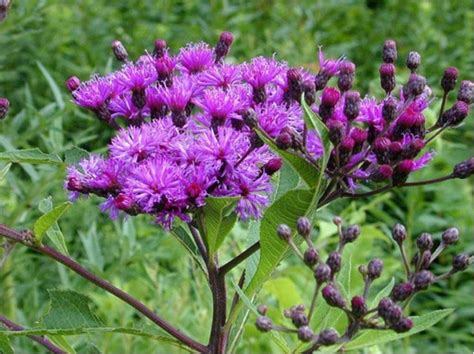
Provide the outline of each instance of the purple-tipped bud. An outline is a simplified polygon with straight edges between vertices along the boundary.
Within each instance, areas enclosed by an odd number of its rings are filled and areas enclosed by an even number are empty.
[[[318,263],[319,259],[319,255],[316,249],[312,248],[310,248],[304,252],[304,260],[305,264],[311,267]]]
[[[337,226],[341,225],[343,223],[343,219],[339,216],[335,216],[332,221],[333,221],[333,223]]]
[[[350,135],[351,137],[354,141],[356,145],[358,145],[362,144],[367,140],[368,134],[367,130],[357,127],[356,127],[352,129]]]
[[[415,51],[411,51],[408,55],[406,61],[406,66],[412,71],[410,72],[415,72],[418,67],[420,66],[421,62],[421,57],[419,53]]]
[[[4,119],[8,113],[10,105],[10,103],[8,99],[6,98],[0,97],[0,120]]]
[[[425,290],[426,289],[431,285],[434,280],[434,276],[431,272],[426,270],[422,270],[414,275],[413,280],[414,285],[415,287],[415,291]]]
[[[114,40],[112,43],[112,49],[113,53],[118,61],[123,62],[129,61],[128,60],[128,54],[125,48],[121,42],[117,40]]]
[[[358,268],[359,273],[363,276],[364,279],[367,275],[368,271],[368,269],[366,265],[360,265]]]
[[[455,87],[457,80],[459,72],[457,68],[453,67],[449,67],[445,69],[441,82],[441,86],[446,93],[453,90]]]
[[[391,160],[397,160],[403,150],[403,145],[399,142],[393,142],[390,144],[389,151],[389,156]]]
[[[310,236],[312,228],[310,220],[306,217],[299,217],[297,221],[297,228],[298,234],[306,238]]]
[[[266,305],[262,304],[258,306],[257,311],[260,315],[264,316],[267,312],[268,308]]]
[[[257,318],[256,323],[255,323],[258,330],[262,332],[268,332],[272,330],[273,325],[271,319],[265,316],[261,316]]]
[[[302,90],[303,90],[306,103],[310,106],[314,104],[316,99],[316,90],[315,85],[313,82],[309,81],[305,81],[302,85]]]
[[[365,300],[363,296],[354,296],[351,301],[351,307],[353,315],[358,318],[364,316],[367,311],[367,306]]]
[[[83,187],[79,179],[75,177],[72,176],[68,178],[67,184],[66,186],[69,191],[76,191],[80,192],[81,191]]]
[[[347,227],[342,230],[342,239],[343,243],[349,243],[353,242],[357,239],[361,232],[360,226],[356,224]]]
[[[323,90],[326,86],[328,82],[331,77],[328,73],[324,72],[320,72],[316,75],[314,83],[315,85],[315,90],[318,91]]]
[[[461,81],[461,85],[459,91],[458,90],[457,100],[465,102],[466,104],[470,104],[474,102],[474,82],[467,80]]]
[[[466,118],[469,113],[469,105],[462,101],[456,101],[453,106],[444,112],[439,119],[436,124],[436,126],[441,127],[451,126],[455,126],[459,124]]]
[[[331,268],[326,264],[322,263],[317,266],[314,272],[314,275],[316,280],[318,284],[321,284],[329,280],[331,276]]]
[[[372,260],[368,263],[367,272],[369,279],[373,280],[379,278],[381,274],[383,269],[383,265],[384,265],[382,260],[377,258]]]
[[[340,96],[340,94],[338,90],[334,88],[330,87],[326,87],[323,91],[321,99],[321,104],[330,107],[334,107],[339,100]]]
[[[292,236],[292,232],[290,227],[288,225],[284,224],[280,224],[277,228],[277,234],[280,238],[281,239],[285,241],[289,241],[290,240]]]
[[[337,288],[332,284],[328,284],[327,286],[323,288],[322,293],[323,297],[329,306],[340,308],[344,308],[345,306],[345,302],[341,294]]]
[[[276,157],[269,160],[264,166],[264,170],[267,175],[272,175],[281,169],[283,162],[284,161],[280,158]]]
[[[304,326],[306,326],[308,323],[308,319],[304,312],[300,311],[292,311],[290,317],[292,320],[293,325],[298,328]]]
[[[432,237],[429,233],[423,233],[417,238],[416,243],[417,246],[420,251],[429,250],[431,250],[433,246],[433,242]]]
[[[328,128],[329,132],[329,138],[332,143],[336,146],[340,144],[344,136],[345,132],[345,127],[344,123],[338,120],[334,119],[329,119],[326,124]]]
[[[318,341],[317,343],[323,346],[329,346],[335,344],[339,338],[338,334],[334,329],[330,328],[329,329],[325,329],[320,332],[318,337]]]
[[[415,73],[412,73],[409,78],[406,89],[409,97],[416,97],[420,95],[424,90],[426,86],[426,79],[422,76]]]
[[[220,36],[219,40],[215,48],[215,62],[217,63],[221,62],[223,58],[227,55],[233,42],[234,38],[232,33],[228,32],[222,32]]]
[[[371,176],[371,179],[376,182],[379,182],[388,180],[392,177],[393,173],[393,170],[391,166],[387,164],[382,164],[384,165],[379,165],[376,171],[375,170]]]
[[[293,140],[292,136],[289,132],[285,131],[283,131],[276,137],[276,141],[275,142],[278,148],[284,150],[286,150],[291,147]]]
[[[379,69],[380,77],[380,82],[381,86],[386,93],[387,94],[389,94],[394,89],[396,85],[395,74],[395,68],[394,64],[386,63],[381,65]]]
[[[458,272],[463,271],[467,269],[470,263],[470,257],[466,254],[459,254],[454,257],[452,263],[452,268],[454,272]]]
[[[344,108],[344,113],[347,118],[351,121],[355,119],[359,114],[360,107],[360,103],[361,101],[359,92],[355,91],[350,91],[345,94]]]
[[[399,223],[395,224],[392,230],[392,238],[399,244],[400,244],[405,241],[405,240],[407,236],[407,232],[405,226]]]
[[[397,305],[389,298],[384,298],[379,302],[377,310],[379,315],[379,316],[383,318],[387,324],[389,324],[396,323],[402,316],[402,312],[403,314],[401,307]]]
[[[422,252],[420,261],[419,258],[418,260],[419,255],[417,252],[417,256],[416,262],[415,264],[419,262],[419,269],[421,270],[429,268],[431,261],[432,254],[430,250],[426,250]]]
[[[396,42],[393,40],[386,40],[384,43],[382,55],[382,60],[383,58],[384,63],[393,63],[396,61],[397,57],[397,51]]]
[[[339,65],[339,73],[342,74],[354,74],[356,69],[356,68],[355,64],[350,61],[346,60],[343,60]]]
[[[355,64],[349,61],[343,61],[339,66],[339,75],[337,84],[339,89],[341,92],[345,92],[351,89],[353,84],[355,69]]]
[[[453,169],[453,176],[456,178],[464,179],[469,177],[474,174],[474,157],[469,159],[455,165]]]
[[[397,106],[397,102],[395,98],[391,96],[387,98],[384,101],[382,108],[382,116],[384,120],[388,122],[392,122],[395,118],[396,116]]]
[[[345,136],[342,141],[340,145],[341,158],[343,153],[349,154],[353,149],[355,145],[355,143],[353,139],[349,136]]]
[[[390,295],[393,300],[398,302],[406,300],[414,291],[414,285],[411,283],[400,283],[395,286],[392,290],[391,295]]]
[[[399,333],[403,333],[409,331],[413,326],[413,321],[410,319],[406,317],[402,317],[401,319],[392,325],[391,326],[390,328],[394,330],[395,332]]]
[[[446,245],[451,245],[456,243],[459,239],[459,231],[457,228],[453,227],[454,228],[450,228],[443,232],[442,237],[442,242]]]
[[[114,203],[117,208],[121,210],[125,210],[125,211],[129,210],[133,207],[134,203],[134,201],[132,197],[124,193],[119,193],[114,199]]]
[[[73,92],[74,91],[79,87],[81,83],[78,77],[76,76],[71,76],[66,80],[65,85],[69,92]]]
[[[303,326],[298,329],[298,338],[303,342],[308,342],[312,340],[314,336],[314,334],[312,330],[307,326]]]
[[[340,271],[341,267],[342,257],[340,252],[335,251],[330,254],[329,255],[326,261],[326,264],[330,267],[332,274],[334,274]]]
[[[166,52],[167,47],[167,43],[165,40],[161,39],[157,39],[154,43],[154,51],[153,53],[156,58],[162,58]]]
[[[395,168],[394,173],[392,178],[394,186],[395,185],[399,185],[405,183],[408,177],[408,176],[413,169],[414,167],[414,161],[409,159],[400,162]]]

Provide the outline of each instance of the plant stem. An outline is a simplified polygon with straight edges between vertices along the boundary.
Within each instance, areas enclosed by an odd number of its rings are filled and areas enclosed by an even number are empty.
[[[308,316],[308,323],[310,323],[312,316],[314,313],[316,302],[319,292],[321,285],[322,284],[317,283],[315,287],[315,288],[310,306],[310,308]]]
[[[205,346],[186,335],[156,314],[137,299],[103,279],[94,274],[69,257],[47,246],[35,244],[34,236],[29,232],[19,232],[4,225],[0,224],[0,235],[25,245],[38,252],[48,256],[58,262],[64,265],[90,282],[96,285],[120,299],[133,307],[142,314],[179,341],[191,348],[201,353],[208,352]]]
[[[406,273],[407,281],[410,279],[411,274],[405,250],[403,243],[398,243],[399,248],[401,253],[402,258],[404,267]]]
[[[237,256],[226,263],[222,266],[220,267],[219,272],[223,275],[224,275],[233,269],[252,255],[260,249],[260,242],[258,241],[251,246],[245,250]]]
[[[222,274],[219,270],[217,256],[209,258],[208,268],[209,276],[209,284],[211,289],[213,301],[213,316],[208,347],[209,351],[214,354],[221,354],[225,353],[227,338],[227,333],[229,332],[224,331],[224,326],[226,321],[227,301],[226,297],[225,274]]]
[[[43,336],[33,335],[28,335],[29,338],[43,346],[47,349],[52,353],[57,354],[65,354],[67,353],[55,345],[50,341],[44,337]],[[23,331],[24,329],[23,327],[15,323],[2,315],[0,315],[0,323],[1,323],[8,329],[14,331]]]
[[[188,224],[191,233],[198,249],[202,257],[206,263],[207,265],[208,260],[208,256],[206,248],[204,243],[199,233],[192,225]]]

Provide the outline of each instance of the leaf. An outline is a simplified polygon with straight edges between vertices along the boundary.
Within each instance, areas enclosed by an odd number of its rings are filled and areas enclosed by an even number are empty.
[[[196,246],[192,240],[189,234],[182,225],[180,225],[173,227],[170,233],[180,242],[193,259],[198,265],[205,275],[207,272],[205,268],[205,264],[203,263],[202,259],[199,254]]]
[[[410,317],[413,321],[414,325],[411,331],[404,333],[397,333],[393,331],[368,330],[345,346],[345,350],[349,351],[368,347],[385,343],[407,337],[425,330],[431,327],[444,318],[452,313],[455,309],[444,309],[431,312],[422,316]]]
[[[0,353],[5,354],[14,354],[14,351],[12,347],[9,339],[3,332],[0,332]]]
[[[6,161],[12,163],[19,163],[42,164],[61,164],[62,160],[58,156],[54,154],[48,154],[44,153],[37,148],[32,149],[13,150],[0,153],[0,161]]]
[[[61,110],[64,109],[65,105],[61,92],[61,91],[55,81],[50,74],[47,69],[43,66],[41,62],[37,61],[37,64],[40,70],[47,81],[53,93],[56,102],[58,106]]]
[[[389,296],[394,286],[395,280],[393,276],[391,280],[379,293],[378,293],[370,303],[369,309],[375,306],[379,303],[382,298],[387,297]]]
[[[257,130],[256,132],[263,141],[273,150],[285,160],[288,164],[303,180],[307,185],[311,188],[315,186],[317,182],[317,174],[318,170],[310,163],[304,158],[284,150],[279,149],[274,142],[270,139],[263,133]]]
[[[53,343],[62,349],[67,353],[72,354],[76,354],[76,352],[74,348],[72,346],[67,340],[64,336],[60,335],[50,335],[49,338]]]
[[[238,197],[208,197],[200,215],[202,223],[201,226],[204,231],[204,238],[210,255],[214,254],[232,229],[237,219],[237,214],[232,210],[239,199]]]
[[[87,328],[100,327],[103,325],[101,320],[92,312],[91,307],[92,302],[90,298],[79,293],[69,290],[48,290],[50,301],[50,308],[43,318],[43,326],[47,329],[70,329]]]
[[[84,159],[89,157],[89,152],[81,148],[77,147],[73,147],[73,148],[66,150],[65,153],[64,160],[66,164],[71,165],[76,164],[83,160]]]
[[[33,227],[33,231],[36,239],[39,243],[41,243],[44,233],[52,227],[71,205],[71,202],[66,202],[54,208],[50,211],[40,217],[35,223]]]
[[[10,163],[7,164],[7,165],[3,167],[0,171],[0,183],[3,180],[9,171],[12,164]]]
[[[58,250],[64,254],[69,255],[69,253],[66,245],[64,236],[56,221],[46,232],[46,234],[51,241]],[[50,197],[44,199],[40,201],[38,208],[41,212],[45,214],[49,212],[53,209],[53,204],[51,195]]]
[[[260,232],[260,239],[261,249],[259,263],[256,273],[245,290],[245,295],[251,298],[254,294],[271,275],[273,271],[279,263],[288,249],[288,245],[284,241],[280,240],[276,234],[277,226],[282,223],[286,223],[295,230],[298,217],[308,215],[314,212],[316,203],[314,189],[307,190],[297,189],[288,192],[269,207],[265,212],[261,221]],[[241,308],[241,303],[240,301],[229,316],[228,327],[232,324]]]
[[[276,188],[274,194],[274,200],[278,199],[287,192],[297,187],[299,182],[299,177],[297,173],[286,163],[282,167],[279,174],[279,180]]]

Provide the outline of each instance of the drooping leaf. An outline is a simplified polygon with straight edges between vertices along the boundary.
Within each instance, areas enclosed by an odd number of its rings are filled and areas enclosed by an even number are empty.
[[[90,156],[89,152],[81,148],[77,147],[72,148],[65,151],[64,159],[65,163],[69,165],[72,164],[76,164],[80,162],[82,160]]]
[[[48,71],[41,62],[37,61],[37,64],[41,72],[47,81],[53,93],[56,103],[60,109],[64,109],[65,105],[61,92],[61,91],[55,81],[52,77]]]
[[[67,210],[71,206],[71,202],[66,202],[54,208],[50,211],[40,217],[35,223],[33,227],[33,231],[36,239],[40,244],[46,231],[50,229]]]
[[[345,346],[346,351],[359,349],[381,344],[407,337],[425,330],[433,326],[441,320],[452,313],[455,309],[442,309],[444,310],[439,310],[428,313],[421,316],[414,317],[410,317],[413,321],[413,329],[404,333],[397,333],[393,331],[368,330]]]
[[[201,227],[204,231],[204,238],[210,255],[214,254],[218,249],[226,237],[232,229],[237,219],[237,214],[232,210],[239,199],[238,197],[208,197],[206,200],[206,205],[202,208],[202,212],[200,220],[201,222]]]
[[[37,148],[32,149],[13,150],[0,153],[0,161],[6,161],[12,163],[19,163],[42,164],[61,164],[62,162],[58,156],[54,154],[48,154],[44,153]]]

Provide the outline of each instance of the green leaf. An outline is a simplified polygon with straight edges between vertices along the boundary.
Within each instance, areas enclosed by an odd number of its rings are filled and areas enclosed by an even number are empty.
[[[46,232],[46,234],[51,241],[58,250],[63,253],[67,255],[69,254],[68,250],[66,245],[64,236],[56,221]],[[45,214],[49,212],[53,209],[53,204],[51,195],[50,197],[44,199],[40,202],[38,207],[41,212]]]
[[[3,332],[0,332],[0,353],[5,354],[14,354],[14,351],[12,347],[9,339]]]
[[[207,272],[205,266],[198,252],[197,248],[190,235],[182,225],[177,226],[173,227],[170,233],[180,242],[193,259],[198,265],[205,275]]]
[[[9,171],[12,164],[10,163],[7,164],[7,165],[3,167],[0,171],[0,183],[3,180]]]
[[[299,182],[299,176],[286,162],[282,167],[278,175],[278,183],[275,189],[274,196],[274,200],[277,200],[287,192],[297,187]]]
[[[444,318],[452,313],[455,309],[446,309],[442,310],[437,310],[421,316],[414,317],[410,317],[413,321],[414,325],[411,331],[404,333],[397,333],[393,331],[368,330],[363,332],[360,336],[356,338],[345,346],[345,350],[349,351],[368,347],[385,343],[407,337],[425,330],[431,327]]]
[[[214,254],[218,249],[224,240],[224,239],[231,231],[237,219],[237,215],[233,210],[239,198],[237,197],[208,197],[200,215],[201,227],[204,232],[204,238],[210,255]]]
[[[68,290],[48,290],[50,301],[50,308],[43,318],[43,326],[47,329],[70,329],[87,328],[100,327],[103,325],[101,320],[92,312],[91,308],[92,300],[86,296],[76,292]]]
[[[396,280],[392,277],[391,281],[378,293],[370,303],[369,308],[371,308],[375,306],[379,303],[382,298],[387,297],[389,296],[394,286],[395,281]]]
[[[12,163],[19,163],[42,164],[61,164],[62,160],[58,156],[54,154],[48,154],[44,153],[37,148],[32,149],[14,150],[0,153],[0,161],[6,161]]]
[[[76,352],[74,348],[72,346],[67,340],[64,336],[60,335],[50,335],[49,338],[53,343],[62,349],[67,353],[71,354],[75,354]]]
[[[56,103],[61,110],[64,109],[65,105],[61,92],[61,91],[53,78],[48,71],[42,64],[41,62],[37,61],[37,64],[40,70],[47,81],[53,93]]]
[[[73,148],[66,150],[65,153],[64,159],[65,163],[69,165],[76,164],[83,160],[84,159],[89,157],[90,156],[89,152],[81,148],[77,147],[73,147]]]
[[[33,227],[33,230],[36,240],[41,243],[43,237],[45,232],[51,228],[66,211],[71,205],[71,202],[66,202],[54,208],[50,211],[40,217],[35,223]]]
[[[318,170],[310,163],[304,158],[287,151],[279,149],[274,142],[270,139],[263,133],[257,130],[256,132],[263,141],[273,150],[285,160],[288,164],[302,179],[307,185],[311,188],[315,186],[318,180]]]
[[[265,212],[261,221],[260,232],[260,239],[261,249],[259,263],[256,273],[245,290],[246,297],[252,297],[255,293],[271,275],[273,271],[279,263],[288,249],[288,244],[279,239],[276,233],[277,226],[282,223],[286,223],[295,230],[298,217],[302,216],[309,215],[315,211],[316,202],[314,189],[307,190],[297,189],[288,192],[269,207]],[[240,301],[229,316],[228,327],[235,320],[242,305]]]

